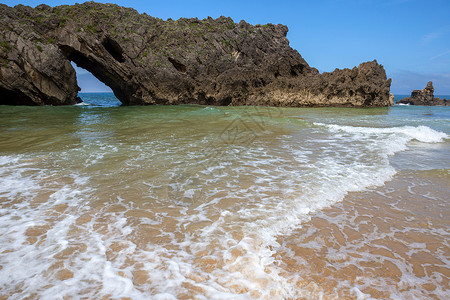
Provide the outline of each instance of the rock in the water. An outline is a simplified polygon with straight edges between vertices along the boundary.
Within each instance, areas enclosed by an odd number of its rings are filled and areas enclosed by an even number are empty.
[[[438,97],[435,97],[433,100],[433,104],[430,105],[441,106],[450,106],[450,99],[442,99]]]
[[[429,81],[424,89],[420,90],[413,90],[410,97],[403,98],[396,103],[398,104],[419,105],[430,106],[450,106],[450,101],[446,99],[434,98],[434,89],[433,85],[431,81]]]
[[[309,66],[299,53],[291,48],[286,37],[288,29],[283,25],[251,25],[243,21],[236,23],[231,18],[184,19],[164,21],[118,5],[87,2],[82,4],[53,7],[41,5],[35,8],[19,5],[13,8],[0,4],[0,104],[50,105],[75,104],[78,89],[75,72],[70,62],[88,70],[97,78],[110,87],[121,102],[130,105],[164,104],[248,105],[294,106],[385,106],[393,104],[389,96],[390,82],[386,77],[385,69],[375,61],[364,63],[354,68],[320,74],[316,69]]]

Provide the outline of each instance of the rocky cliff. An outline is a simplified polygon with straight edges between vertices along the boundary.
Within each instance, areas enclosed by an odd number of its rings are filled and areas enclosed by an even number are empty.
[[[410,97],[404,98],[398,101],[397,104],[422,105],[429,106],[450,106],[450,100],[438,98],[434,97],[434,89],[433,85],[431,81],[429,81],[424,89],[420,90],[413,90]]]
[[[292,49],[286,36],[288,30],[286,26],[269,24],[252,26],[244,21],[236,23],[231,18],[163,20],[139,13],[133,9],[110,4],[88,3],[53,7],[42,5],[35,8],[19,5],[13,8],[0,4],[0,104],[51,105],[74,104],[78,89],[75,72],[70,62],[75,62],[78,66],[86,69],[111,88],[122,103],[131,105],[192,103],[211,105],[326,106],[380,106],[393,105],[389,96],[390,82],[386,77],[384,68],[375,61],[364,63],[354,68],[320,74],[315,68],[310,67],[298,52]]]

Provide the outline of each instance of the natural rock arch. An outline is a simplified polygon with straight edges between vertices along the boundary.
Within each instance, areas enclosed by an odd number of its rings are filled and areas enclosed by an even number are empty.
[[[184,19],[164,21],[118,5],[88,2],[81,4],[52,7],[42,4],[35,8],[19,5],[13,8],[0,4],[0,104],[53,105],[74,104],[79,89],[76,80],[76,73],[70,62],[74,62],[111,88],[116,96],[122,103],[131,105],[166,104],[248,105],[293,106],[384,106],[392,104],[389,95],[390,84],[383,67],[375,61],[364,63],[358,67],[320,74],[315,68],[310,67],[300,54],[289,46],[286,26],[269,24],[252,26],[244,21],[236,23],[230,18]]]
[[[105,62],[100,60],[99,57],[90,52],[88,48],[82,46],[85,50],[82,52],[67,44],[61,44],[59,48],[64,57],[78,66],[88,71],[100,81],[112,89],[115,95],[122,103],[127,105],[132,103],[128,95],[133,94],[134,87],[120,79],[123,77],[118,75],[117,67],[112,66],[110,62]],[[102,56],[104,56],[103,50],[105,50],[118,63],[124,62],[124,59],[116,49],[113,45],[110,39],[105,38],[106,42],[97,46],[105,48],[103,49],[96,49],[102,51]]]

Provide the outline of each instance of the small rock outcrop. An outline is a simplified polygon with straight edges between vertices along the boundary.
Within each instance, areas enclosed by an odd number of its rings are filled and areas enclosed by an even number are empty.
[[[269,24],[252,26],[244,21],[236,23],[230,18],[184,19],[164,21],[118,5],[87,2],[82,4],[53,7],[41,4],[35,8],[19,5],[13,8],[0,3],[0,104],[49,105],[75,104],[79,89],[71,62],[89,71],[97,78],[111,88],[118,99],[126,105],[171,104],[243,105],[298,106],[341,106],[356,107],[387,106],[393,104],[389,93],[391,80],[386,77],[385,69],[375,61],[363,63],[352,69],[345,69],[321,74],[307,63],[298,52],[289,46],[286,26]]]
[[[413,90],[410,97],[407,97],[397,101],[397,104],[420,105],[429,106],[450,106],[450,100],[438,98],[434,97],[434,89],[433,85],[431,81],[429,81],[424,89],[420,90]]]

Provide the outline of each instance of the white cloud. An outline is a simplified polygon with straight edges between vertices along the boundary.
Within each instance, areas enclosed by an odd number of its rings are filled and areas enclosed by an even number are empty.
[[[422,45],[426,45],[443,36],[447,35],[450,31],[450,26],[446,26],[438,29],[425,35],[422,39]]]
[[[444,33],[439,31],[437,32],[432,32],[426,35],[422,38],[422,43],[424,44],[428,44],[432,42],[434,40],[438,38],[444,34]]]
[[[445,51],[430,58],[430,60],[433,60],[449,54],[450,54],[450,50],[446,50],[448,51]]]

